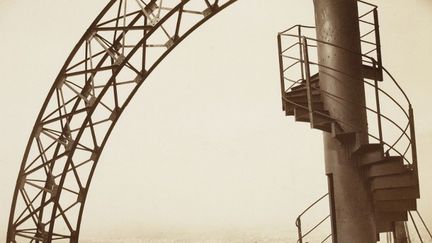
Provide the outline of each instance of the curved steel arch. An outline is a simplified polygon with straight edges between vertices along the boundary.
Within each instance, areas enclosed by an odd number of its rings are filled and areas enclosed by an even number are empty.
[[[14,193],[7,236],[7,243],[26,242],[78,242],[83,211],[89,186],[101,153],[111,132],[123,111],[139,88],[154,69],[181,41],[214,15],[238,0],[111,0],[83,36],[70,55],[51,88],[36,121],[25,151]]]

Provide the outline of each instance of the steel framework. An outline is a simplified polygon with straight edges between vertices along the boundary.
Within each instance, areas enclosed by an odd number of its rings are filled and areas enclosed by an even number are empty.
[[[178,44],[202,24],[237,0],[111,0],[92,24],[73,50],[56,79],[42,107],[30,136],[21,166],[14,193],[7,236],[7,243],[26,242],[78,242],[83,211],[88,191],[97,163],[109,136],[120,116],[138,89],[157,66]]]
[[[329,219],[333,234],[323,235],[322,241],[344,242],[356,240],[356,242],[372,242],[357,235],[353,237],[352,231],[343,228],[344,237],[339,238],[341,234],[337,227],[337,222],[344,224],[354,223],[354,228],[359,229],[359,220],[349,217],[345,220],[339,220],[334,216],[338,214],[335,197],[346,194],[342,192],[335,192],[334,179],[334,166],[341,157],[343,161],[348,161],[360,174],[363,184],[367,186],[370,203],[373,207],[373,217],[376,233],[386,233],[388,241],[393,237],[398,242],[405,242],[410,236],[406,221],[410,221],[416,230],[417,236],[422,243],[422,236],[417,226],[418,221],[432,238],[430,232],[417,209],[416,200],[420,198],[417,151],[413,107],[406,93],[392,75],[383,65],[382,60],[377,6],[358,0],[358,15],[360,51],[348,49],[318,34],[317,28],[313,26],[296,25],[278,34],[279,68],[283,110],[287,116],[293,116],[296,121],[310,123],[312,128],[324,131],[324,137],[337,140],[334,144],[347,146],[342,149],[348,156],[333,156],[340,147],[326,146],[326,159],[331,163],[325,163],[329,181],[329,193],[319,199],[301,213],[296,222],[299,243],[305,242],[309,235]],[[366,91],[365,102],[352,101],[350,97],[338,95],[335,88],[324,89],[325,75],[331,76],[330,83],[334,80],[343,81],[351,80],[352,72],[338,69],[343,65],[323,61],[319,54],[319,50],[322,46],[337,49],[326,52],[334,56],[341,51],[360,58],[363,88],[350,87],[349,91]],[[354,127],[351,121],[344,120],[344,116],[336,116],[335,113],[341,110],[332,106],[334,101],[345,106],[352,105],[348,111],[366,112],[368,129],[351,131]],[[304,233],[302,220],[307,212],[329,195],[330,215],[323,216]],[[360,140],[358,134],[363,132],[368,136],[368,140]],[[352,212],[342,201],[340,209]],[[420,220],[415,220],[411,212],[416,212]],[[352,150],[344,150],[351,145],[358,146]],[[362,235],[366,234],[367,230],[356,231]],[[351,189],[358,192],[358,186]],[[351,197],[358,201],[359,197]]]
[[[58,75],[41,109],[29,139],[22,162],[14,193],[6,243],[29,242],[43,243],[60,242],[77,243],[88,190],[100,156],[116,123],[136,92],[162,60],[185,38],[209,19],[238,0],[110,0],[75,47]],[[374,107],[357,104],[359,109],[364,110],[377,119],[376,133],[368,135],[379,142],[381,160],[398,157],[404,173],[415,175],[414,204],[418,194],[418,174],[413,110],[409,99],[396,81],[382,65],[378,27],[378,15],[376,6],[358,0],[370,8],[358,16],[359,24],[368,26],[361,35],[362,53],[355,53],[362,57],[362,64],[364,83],[372,88],[375,100]],[[309,50],[325,45],[340,47],[317,38],[309,37],[305,33],[309,30],[315,31],[314,27],[298,25],[279,34],[278,41],[281,76],[281,92],[286,115],[294,115],[298,121],[310,122],[312,127],[331,133],[342,140],[354,133],[343,133],[340,127],[350,125],[334,118],[325,109],[317,109],[316,105],[322,103],[317,97],[333,95],[317,87],[319,75],[311,76],[311,71],[316,72],[320,64]],[[392,109],[400,111],[403,122],[397,122],[383,113],[380,98],[385,98],[393,105]],[[382,81],[384,77],[391,80],[393,87],[404,100],[402,104],[394,99],[378,81]],[[331,216],[326,218],[308,232],[303,235],[301,217],[325,195],[300,215],[296,222],[299,232],[299,242],[312,231]],[[383,121],[397,131],[389,133],[382,128]],[[386,169],[373,177],[390,175],[391,169]],[[330,239],[333,235],[327,235],[323,242]],[[382,232],[388,232],[389,228],[384,228]]]

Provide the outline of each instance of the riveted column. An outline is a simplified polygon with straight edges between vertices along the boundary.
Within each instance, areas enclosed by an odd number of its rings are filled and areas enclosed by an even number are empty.
[[[324,133],[325,155],[327,173],[332,179],[331,187],[332,196],[332,216],[334,224],[333,230],[337,237],[337,243],[376,243],[376,230],[374,220],[374,213],[369,192],[362,178],[361,172],[352,158],[353,151],[361,145],[368,142],[368,133],[365,103],[365,95],[362,71],[362,63],[357,0],[314,0],[316,25],[317,29],[318,49],[320,88],[321,86],[325,107],[336,121],[331,133]]]

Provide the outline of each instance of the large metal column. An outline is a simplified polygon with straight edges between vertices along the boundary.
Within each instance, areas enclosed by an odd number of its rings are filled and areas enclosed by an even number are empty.
[[[317,35],[317,39],[325,43],[320,43],[318,49],[320,85],[323,90],[323,98],[325,105],[331,116],[337,120],[340,126],[334,129],[336,133],[340,133],[344,139],[336,138],[335,134],[324,133],[325,154],[327,174],[331,175],[333,179],[332,195],[334,212],[332,216],[335,227],[338,243],[369,243],[376,242],[376,230],[374,220],[374,214],[370,197],[366,187],[361,177],[360,171],[351,157],[353,151],[361,145],[368,143],[364,87],[362,73],[361,52],[357,4],[357,0],[314,0]]]

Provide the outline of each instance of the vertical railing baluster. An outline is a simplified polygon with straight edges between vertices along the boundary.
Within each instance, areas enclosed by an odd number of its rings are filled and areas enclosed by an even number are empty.
[[[431,239],[432,241],[432,234],[423,218],[419,212],[419,211],[416,210],[416,212],[423,225]]]
[[[309,59],[307,37],[302,37],[302,41],[304,60],[304,66],[306,82],[306,87],[308,103],[309,114],[310,122],[311,127],[314,128],[314,114],[313,99],[311,83],[310,67],[309,60]]]
[[[285,112],[286,109],[284,100],[285,94],[285,88],[284,75],[283,60],[282,45],[281,34],[279,34],[278,37],[278,53],[279,59],[280,77],[281,93],[282,103],[282,107]]]
[[[410,134],[412,159],[412,163],[414,171],[417,184],[418,186],[419,184],[418,163],[417,156],[417,151],[416,138],[414,120],[414,112],[411,104],[409,104],[409,114]]]
[[[303,68],[304,62],[303,54],[302,43],[302,30],[301,26],[298,26],[298,42],[300,55],[299,55],[301,71],[301,77],[302,81],[305,80],[304,71],[304,66]]]
[[[298,219],[297,217],[296,224],[298,231],[298,241],[296,242],[300,243],[303,243],[302,229],[301,222],[300,216]]]
[[[381,44],[380,38],[379,23],[378,11],[376,7],[375,7],[373,12],[374,18],[375,37],[376,50],[377,56],[378,68],[381,81],[382,80],[383,74],[382,63]]]
[[[376,103],[377,119],[379,136],[379,140],[380,144],[383,144],[383,137],[382,120],[381,113],[380,98],[379,83],[377,79],[374,80],[375,92]],[[374,62],[374,69],[376,65]]]
[[[417,236],[418,236],[421,243],[424,243],[423,239],[420,232],[414,219],[411,212],[409,210],[408,213],[410,217],[413,224],[415,231],[416,229]]]

